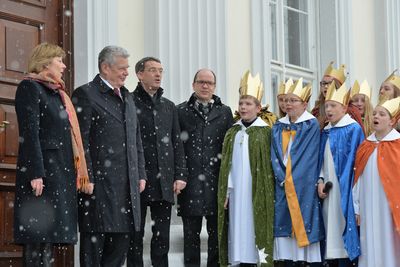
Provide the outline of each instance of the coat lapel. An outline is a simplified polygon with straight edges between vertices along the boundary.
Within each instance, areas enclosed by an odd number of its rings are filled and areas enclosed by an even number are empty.
[[[207,121],[211,121],[217,118],[222,115],[218,110],[220,107],[219,105],[215,104],[214,106],[209,113],[207,117]]]
[[[110,105],[111,100],[112,101],[111,97],[112,97],[109,92],[111,90],[102,80],[99,75],[97,75],[94,80],[95,86],[100,89],[99,90],[99,94],[96,95],[98,96],[93,98],[93,99],[98,106],[105,111],[115,118],[115,119],[121,123],[123,122],[123,119],[118,111]]]

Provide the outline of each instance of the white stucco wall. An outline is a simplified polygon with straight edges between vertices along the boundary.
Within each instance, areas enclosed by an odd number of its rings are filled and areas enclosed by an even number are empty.
[[[351,82],[353,83],[356,78],[361,83],[365,78],[372,88],[372,99],[373,103],[376,103],[378,96],[380,84],[387,74],[386,72],[385,51],[385,25],[382,19],[384,10],[383,11],[385,1],[379,1],[379,4],[372,0],[352,0],[352,7],[353,11],[352,19],[353,33],[352,40],[353,50],[352,61],[354,65]],[[348,86],[353,86],[349,82]]]
[[[229,93],[226,102],[233,110],[237,109],[239,96],[238,91],[240,83],[240,79],[246,70],[251,69],[251,30],[250,7],[251,1],[227,1],[227,47],[227,84],[229,89]]]
[[[225,53],[227,65],[226,74],[228,93],[224,99],[225,103],[236,109],[238,100],[238,89],[241,77],[246,70],[251,68],[251,30],[250,7],[250,1],[226,1],[226,32],[220,34],[225,34],[226,40],[226,51],[219,51]],[[134,64],[146,54],[145,40],[145,12],[144,0],[118,0],[118,44],[128,49],[130,55],[130,75],[127,81],[127,87],[131,90],[135,88],[137,80],[134,71]],[[220,70],[219,75],[225,72]],[[171,99],[179,98],[171,96]],[[192,79],[192,73],[189,78]]]
[[[118,45],[119,45],[127,49],[130,55],[129,60],[130,67],[129,71],[129,75],[126,82],[126,87],[131,91],[135,89],[137,81],[138,81],[134,70],[135,63],[139,60],[144,56],[144,25],[145,21],[144,14],[144,0],[117,0],[118,6]]]
[[[113,44],[125,47],[131,55],[130,60],[130,75],[127,81],[127,86],[131,91],[135,88],[137,80],[134,70],[134,64],[145,55],[146,50],[145,41],[145,32],[146,24],[152,21],[146,21],[145,0],[103,0],[99,1],[87,0],[87,2],[79,1],[75,2],[74,20],[75,24],[75,85],[78,86],[90,80],[97,71],[97,54],[104,45]],[[361,81],[366,78],[373,88],[373,101],[375,101],[381,81],[393,70],[388,70],[387,49],[387,31],[385,23],[385,15],[388,0],[383,1],[367,0],[353,0],[349,6],[351,6],[351,26],[352,37],[348,47],[352,64],[349,86],[357,79]],[[219,70],[219,75],[226,75],[226,86],[228,91],[223,100],[232,107],[236,109],[238,97],[238,88],[241,77],[245,71],[253,66],[252,57],[252,48],[251,1],[245,0],[238,1],[226,1],[226,32],[220,33],[225,35],[226,50],[218,53],[225,53],[227,63],[223,67],[227,71]]]

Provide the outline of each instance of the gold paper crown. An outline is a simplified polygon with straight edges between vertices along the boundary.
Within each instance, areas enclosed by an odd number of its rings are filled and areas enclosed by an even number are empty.
[[[291,93],[297,96],[303,100],[304,102],[308,102],[311,96],[311,83],[307,84],[304,88],[303,85],[303,78],[300,78],[296,83],[291,86],[287,93]]]
[[[277,93],[278,97],[280,95],[288,94],[287,93],[292,85],[293,85],[293,81],[292,78],[290,78],[285,82],[287,83],[283,82],[282,82],[279,87],[278,94]]]
[[[400,111],[400,97],[398,97],[388,100],[384,99],[377,105],[384,107],[390,114],[392,118],[398,116]]]
[[[263,86],[258,73],[254,78],[251,74],[249,70],[247,71],[246,71],[241,80],[240,84],[240,88],[239,90],[240,96],[247,95],[253,96],[253,97],[257,98],[257,100],[261,101],[263,94]]]
[[[388,82],[394,85],[399,89],[400,89],[400,76],[396,75],[395,74],[395,73],[397,70],[398,69],[394,70],[390,76],[384,81],[387,82]]]
[[[346,106],[347,106],[349,101],[350,91],[347,89],[345,84],[344,84],[338,89],[336,89],[335,84],[335,83],[331,83],[327,91],[325,101],[327,101],[329,100],[338,102]]]
[[[367,81],[365,79],[360,85],[358,81],[356,80],[354,83],[353,87],[351,88],[350,97],[351,98],[356,95],[358,94],[362,94],[368,97],[368,99],[371,99],[371,89]]]
[[[340,82],[342,84],[344,83],[346,79],[345,72],[345,65],[343,64],[338,68],[340,69],[334,69],[333,66],[333,62],[334,64],[333,60],[328,66],[325,71],[324,76],[329,76],[334,78]]]

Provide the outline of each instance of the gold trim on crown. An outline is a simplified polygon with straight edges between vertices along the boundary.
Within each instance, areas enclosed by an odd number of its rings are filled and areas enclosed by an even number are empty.
[[[331,100],[331,101],[335,101],[343,105],[347,106],[349,101],[350,91],[347,89],[345,84],[343,84],[340,88],[336,89],[335,84],[336,83],[331,83],[327,91],[326,95],[325,102]]]
[[[285,82],[281,82],[280,87],[279,85],[278,95],[277,93],[278,97],[280,95],[288,94],[287,93],[292,85],[293,85],[293,81],[292,78],[289,78],[286,82],[285,84]]]
[[[288,91],[287,94],[291,93],[297,96],[303,100],[304,102],[308,102],[311,96],[311,83],[309,83],[305,86],[303,88],[303,78],[300,78],[300,79],[296,81],[297,82],[293,84]]]
[[[398,97],[388,100],[384,99],[377,105],[384,107],[390,114],[392,118],[397,116],[398,114],[399,116],[400,108],[400,97]]]
[[[395,86],[399,89],[400,89],[400,76],[396,75],[395,76],[395,71],[396,73],[397,69],[393,71],[391,75],[390,75],[386,78],[385,82],[388,82],[394,85]]]
[[[353,87],[351,88],[350,97],[351,98],[356,95],[358,94],[362,94],[368,97],[368,99],[371,99],[371,89],[367,81],[365,79],[360,85],[358,81],[356,80],[354,83]]]
[[[247,70],[241,79],[239,91],[240,96],[247,95],[253,96],[253,97],[257,98],[258,101],[261,101],[263,94],[263,84],[261,81],[259,74],[257,72],[257,75],[253,77],[250,72],[250,70]]]
[[[333,66],[334,61],[331,61],[325,71],[324,76],[329,76],[334,78],[340,82],[342,84],[344,83],[346,79],[345,70],[345,66],[343,63],[338,69],[334,69]]]

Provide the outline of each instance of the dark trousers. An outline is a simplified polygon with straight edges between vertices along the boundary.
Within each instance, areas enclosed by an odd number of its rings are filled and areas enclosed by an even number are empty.
[[[309,263],[301,261],[295,262],[289,260],[286,260],[282,261],[276,261],[274,262],[274,266],[279,267],[322,267],[323,265],[323,264],[319,262],[313,263]]]
[[[151,261],[153,267],[168,267],[168,258],[171,214],[171,203],[166,201],[153,201],[149,202],[141,201],[141,231],[135,234],[135,237],[131,238],[130,248],[128,253],[127,266],[130,267],[143,267],[143,242],[145,222],[146,222],[147,207],[149,205],[152,224],[152,234],[150,252]]]
[[[200,267],[200,250],[201,245],[200,239],[200,235],[202,227],[202,222],[203,216],[182,216],[184,237],[184,263],[186,267]],[[218,246],[217,223],[217,215],[213,216],[205,216],[207,222],[206,224],[208,235],[208,252],[207,267],[218,267]]]
[[[80,266],[83,267],[119,267],[124,264],[129,246],[130,237],[130,233],[87,233],[85,232],[80,234]]]
[[[23,266],[26,267],[49,267],[53,266],[54,259],[53,256],[53,244],[51,243],[31,243],[29,244],[25,244],[23,248]]]
[[[344,259],[328,260],[327,260],[324,266],[329,267],[354,267],[358,266],[358,261],[356,258],[354,261],[350,261],[350,259],[346,258],[342,258]]]

